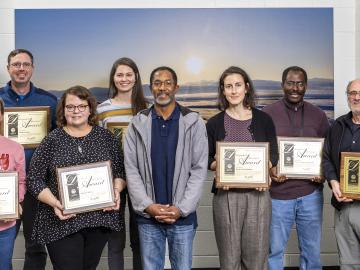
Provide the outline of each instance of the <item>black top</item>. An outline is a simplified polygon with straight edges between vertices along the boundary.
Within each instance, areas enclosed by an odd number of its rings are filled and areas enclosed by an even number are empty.
[[[58,188],[57,183],[56,168],[65,167],[98,162],[110,160],[112,164],[112,171],[114,179],[120,177],[124,179],[124,171],[123,158],[118,141],[109,131],[95,125],[87,136],[77,138],[73,137],[68,134],[61,128],[57,128],[47,136],[36,150],[31,161],[29,173],[26,181],[28,191],[36,198],[42,190],[48,187],[55,196],[59,198]],[[32,238],[39,243],[44,244],[61,239],[84,228],[97,227],[105,227],[118,231],[124,227],[123,222],[119,222],[119,211],[114,211],[104,212],[101,210],[77,214],[75,217],[68,220],[62,221],[55,215],[53,208],[46,204],[40,203],[37,211],[32,234]]]
[[[269,142],[270,159],[272,166],[276,166],[278,161],[278,150],[276,134],[274,123],[269,115],[253,107],[252,112],[252,120],[249,129],[253,138],[253,141],[258,142]],[[209,151],[208,168],[210,169],[211,162],[215,161],[216,149],[216,141],[223,141],[225,137],[224,118],[225,112],[223,111],[209,119],[206,126],[208,135]]]
[[[325,177],[327,181],[335,180],[340,181],[340,158],[341,152],[360,152],[360,140],[358,130],[352,130],[357,126],[352,123],[352,112],[349,112],[348,114],[338,117],[330,129],[326,137],[324,145],[322,166]],[[332,205],[339,210],[344,203],[338,202],[333,194],[331,201]],[[329,184],[330,188],[331,188],[330,182]]]

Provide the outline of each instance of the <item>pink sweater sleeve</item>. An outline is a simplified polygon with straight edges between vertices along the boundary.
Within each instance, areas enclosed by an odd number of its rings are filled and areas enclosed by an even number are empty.
[[[25,155],[23,147],[21,146],[16,154],[15,166],[18,173],[19,187],[19,202],[21,202],[23,201],[26,190],[26,185],[25,180],[26,176],[25,169]]]

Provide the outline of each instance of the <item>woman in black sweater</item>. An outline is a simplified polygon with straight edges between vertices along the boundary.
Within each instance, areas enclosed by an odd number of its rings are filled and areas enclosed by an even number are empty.
[[[267,269],[267,260],[269,245],[269,229],[271,214],[271,202],[268,190],[264,188],[250,189],[230,189],[226,187],[219,189],[213,188],[214,195],[213,202],[213,211],[214,227],[217,244],[219,250],[220,264],[221,269],[229,269],[233,270],[240,269],[262,270]],[[270,116],[255,108],[254,96],[255,96],[253,85],[251,80],[245,71],[237,67],[231,67],[224,71],[220,78],[218,90],[218,101],[221,112],[209,119],[207,126],[209,149],[209,169],[216,172],[216,141],[241,142],[269,142],[270,148],[270,168],[276,165],[278,158],[278,154],[275,127]]]

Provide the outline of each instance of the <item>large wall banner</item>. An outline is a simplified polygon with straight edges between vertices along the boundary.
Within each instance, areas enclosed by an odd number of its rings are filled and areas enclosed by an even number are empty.
[[[146,96],[151,97],[149,86],[149,75],[154,68],[165,65],[173,68],[178,73],[180,89],[177,96],[178,101],[199,111],[207,118],[216,112],[217,85],[220,75],[228,66],[235,65],[241,67],[247,71],[254,82],[259,107],[272,103],[282,97],[281,82],[282,71],[288,66],[297,65],[303,67],[308,73],[309,80],[307,92],[305,96],[308,101],[321,107],[330,119],[334,117],[333,99],[334,95],[333,12],[332,8],[256,8],[192,9],[57,9],[15,10],[16,48],[27,48],[35,54],[35,70],[33,80],[39,87],[52,91],[59,97],[69,86],[80,85],[88,87],[97,96],[99,103],[108,97],[109,74],[113,61],[124,56],[132,58],[139,66]]]

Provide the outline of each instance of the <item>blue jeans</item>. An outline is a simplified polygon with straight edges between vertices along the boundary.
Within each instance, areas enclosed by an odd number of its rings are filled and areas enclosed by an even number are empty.
[[[11,263],[13,252],[15,240],[16,232],[16,227],[15,225],[5,230],[1,231],[0,232],[0,269],[3,270],[8,270],[12,269],[12,263]]]
[[[166,238],[168,242],[169,256],[171,265],[173,270],[190,270],[192,263],[192,247],[195,231],[194,225],[169,225],[147,224],[138,224],[140,243],[140,248],[143,266],[143,269],[150,270],[163,270],[165,261],[165,250]]]
[[[280,200],[272,199],[272,216],[270,230],[270,252],[268,262],[269,270],[276,270],[283,269],[284,252],[288,241],[292,226],[295,222],[297,231],[300,253],[300,270],[322,270],[320,255],[321,232],[322,220],[323,198],[322,191],[316,190],[313,193],[296,199],[288,200]]]

